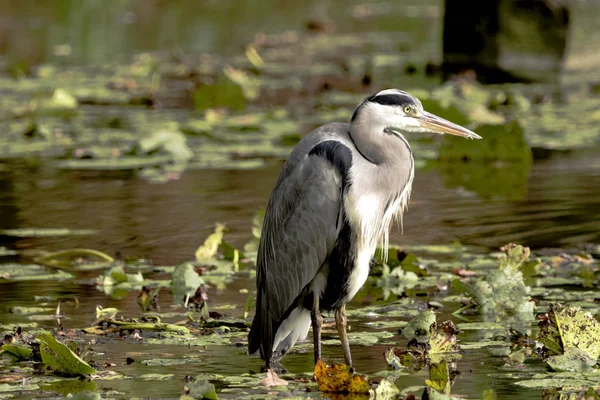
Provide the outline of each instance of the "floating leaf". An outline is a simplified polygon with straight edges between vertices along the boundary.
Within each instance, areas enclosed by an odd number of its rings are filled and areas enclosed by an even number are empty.
[[[17,315],[26,315],[37,314],[46,313],[52,311],[54,311],[54,308],[46,307],[35,307],[37,306],[29,307],[15,306],[10,309],[10,312]]]
[[[120,283],[127,282],[128,280],[127,275],[122,265],[118,265],[113,267],[108,271],[104,274],[103,285],[114,285]]]
[[[58,341],[49,332],[43,332],[37,335],[37,338],[40,342],[40,351],[43,363],[47,365],[51,369],[57,372],[69,375],[89,375],[97,372],[76,354],[63,344]]]
[[[563,354],[551,356],[546,359],[547,363],[553,371],[564,372],[562,371],[573,372],[590,372],[596,364],[596,360],[583,350],[576,347],[568,347]]]
[[[0,264],[0,281],[6,280],[11,281],[22,281],[55,280],[60,281],[72,279],[73,275],[67,272],[60,270],[50,272],[48,269],[40,265],[34,264],[25,264],[9,263],[7,264]]]
[[[194,105],[196,110],[201,111],[212,108],[227,107],[232,110],[241,110],[246,108],[247,100],[244,89],[246,83],[235,74],[226,74],[224,73],[216,79],[214,83],[201,85],[196,88],[192,94]]]
[[[77,106],[77,100],[73,96],[63,89],[56,89],[53,94],[51,101],[52,102],[48,105],[54,108],[69,109],[75,109]]]
[[[413,271],[405,271],[402,267],[398,266],[391,270],[387,264],[384,264],[381,277],[377,280],[377,285],[382,288],[384,299],[388,299],[391,294],[394,294],[400,296],[408,289],[415,287],[419,282],[419,277]]]
[[[95,269],[103,268],[113,263],[114,259],[105,253],[91,249],[69,249],[46,254],[37,258],[36,257],[36,262],[53,267],[58,267],[90,270]]]
[[[69,394],[64,398],[71,400],[98,400],[102,399],[102,396],[97,392],[84,391],[74,394]]]
[[[569,305],[565,306],[558,304],[550,304],[548,311],[539,322],[540,330],[538,337],[538,341],[544,345],[544,353],[549,356],[566,354],[569,349],[576,348],[582,351],[592,360],[597,360],[600,356],[600,324],[590,313]],[[570,358],[577,358],[578,354],[570,352]],[[588,362],[584,361],[580,364],[583,366]]]
[[[374,390],[375,399],[380,400],[395,399],[399,396],[400,392],[397,386],[392,382],[387,379],[382,379],[377,385]]]
[[[426,310],[413,318],[402,330],[402,334],[410,341],[415,340],[420,343],[425,343],[429,341],[430,333],[430,327],[435,323],[436,319],[435,313],[431,310]]]
[[[187,139],[185,135],[179,131],[167,130],[159,130],[148,135],[141,139],[138,144],[140,150],[145,154],[155,153],[160,151],[169,154],[175,162],[184,163],[193,158],[194,154],[187,144]]]
[[[15,237],[49,237],[89,235],[93,235],[97,232],[94,230],[79,229],[57,228],[50,228],[46,229],[40,228],[34,228],[28,229],[25,228],[21,229],[8,229],[0,230],[0,235],[3,235]]]
[[[33,352],[30,348],[23,347],[10,344],[4,344],[1,348],[3,352],[9,354],[19,361],[26,360],[30,358]]]
[[[180,398],[180,400],[196,399],[219,400],[216,392],[215,386],[207,380],[202,379],[198,379],[187,383],[184,388],[184,394]]]
[[[370,389],[370,385],[367,378],[362,375],[355,374],[349,366],[345,364],[337,363],[330,365],[325,364],[322,360],[318,360],[315,366],[314,374],[320,391],[326,393],[361,393],[368,394]]]

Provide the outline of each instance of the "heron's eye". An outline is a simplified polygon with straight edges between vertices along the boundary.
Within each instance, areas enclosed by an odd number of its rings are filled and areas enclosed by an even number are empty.
[[[409,115],[412,114],[412,108],[409,106],[405,106],[404,108],[404,112]]]

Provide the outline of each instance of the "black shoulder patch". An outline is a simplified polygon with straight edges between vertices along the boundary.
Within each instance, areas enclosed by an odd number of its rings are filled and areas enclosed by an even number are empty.
[[[328,140],[319,143],[310,150],[309,155],[315,155],[327,159],[340,173],[342,177],[342,189],[344,190],[351,184],[350,179],[350,169],[352,165],[352,154],[349,148],[341,142],[333,140]]]

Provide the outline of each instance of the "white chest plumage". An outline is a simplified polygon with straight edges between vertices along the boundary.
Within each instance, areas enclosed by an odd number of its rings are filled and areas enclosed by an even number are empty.
[[[348,281],[346,301],[350,301],[367,280],[370,268],[370,262],[378,245],[382,247],[384,254],[384,258],[387,258],[387,250],[389,242],[389,232],[393,220],[397,218],[402,222],[402,215],[408,205],[413,179],[412,170],[400,195],[394,195],[393,191],[389,192],[383,190],[365,192],[371,194],[361,195],[359,191],[351,189],[346,195],[344,203],[345,211],[349,221],[357,234],[356,245],[355,264]]]

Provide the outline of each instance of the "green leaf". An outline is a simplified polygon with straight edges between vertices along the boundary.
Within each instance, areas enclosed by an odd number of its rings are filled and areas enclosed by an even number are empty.
[[[424,343],[428,342],[430,335],[430,327],[435,323],[436,319],[435,313],[430,310],[426,310],[413,318],[402,330],[402,334],[410,341],[414,339],[415,340],[420,343]]]
[[[198,399],[219,400],[216,391],[215,386],[207,380],[199,379],[201,380],[194,381],[187,383],[185,389],[184,387],[185,395],[189,397],[187,398]]]
[[[98,322],[114,318],[118,312],[119,310],[116,308],[104,308],[100,306],[96,306],[96,319]]]
[[[113,258],[102,252],[93,249],[75,248],[45,254],[37,258],[36,261],[42,264],[54,267],[79,269],[80,267],[87,270],[104,268],[114,262]],[[83,259],[85,263],[78,262]]]
[[[205,240],[203,244],[196,251],[195,256],[197,261],[209,260],[215,256],[223,238],[223,234],[225,229],[225,225],[217,223],[215,228],[215,232],[208,236]]]
[[[258,211],[253,215],[252,224],[252,234],[254,238],[259,239],[260,239],[262,232],[262,228],[264,221],[266,210],[262,209]]]
[[[3,352],[9,354],[15,358],[19,361],[26,360],[30,358],[33,352],[30,348],[23,347],[10,344],[4,344],[1,348]]]
[[[387,299],[392,294],[400,296],[408,289],[412,288],[419,283],[419,278],[417,274],[410,271],[406,271],[400,266],[395,267],[391,271],[388,265],[384,263],[381,277],[377,280],[377,285],[382,288],[384,299]]]
[[[211,108],[223,107],[227,107],[233,110],[241,110],[247,107],[247,101],[242,84],[232,79],[224,73],[222,76],[218,77],[214,83],[202,85],[196,88],[192,94],[194,105],[196,110],[201,111]]]
[[[72,394],[68,394],[65,399],[74,400],[98,400],[102,399],[102,396],[97,392],[84,391],[78,393]]]
[[[456,328],[453,322],[448,320],[438,324],[435,321],[430,327],[430,336],[429,340],[430,348],[428,354],[431,355],[441,353],[448,353],[460,351],[460,348],[457,343],[456,335],[461,331]]]
[[[68,236],[91,235],[95,234],[98,231],[94,230],[84,229],[75,230],[77,229],[59,228],[50,228],[46,229],[42,228],[24,228],[22,229],[8,229],[0,230],[0,234],[8,236],[17,237],[49,237]]]
[[[546,361],[547,363],[553,371],[562,372],[588,372],[592,370],[596,363],[596,359],[591,358],[585,351],[575,347],[571,347],[566,350],[564,354],[551,356]]]
[[[48,269],[40,265],[34,264],[27,264],[9,263],[7,264],[0,264],[0,281],[30,281],[53,280],[61,281],[73,278],[72,274],[59,270],[52,272],[48,271]]]
[[[449,394],[451,389],[448,364],[446,361],[435,364],[431,364],[429,368],[429,379],[425,380],[426,385],[432,388],[441,393]]]
[[[530,255],[530,249],[513,243],[504,246],[499,249],[505,253],[499,256],[500,264],[499,268],[502,270],[509,269],[515,272],[527,261]]]
[[[57,372],[69,375],[89,375],[97,372],[89,365],[66,346],[58,341],[49,332],[42,332],[36,336],[40,343],[40,351],[43,363],[47,365],[51,369]]]
[[[399,396],[400,392],[397,386],[392,382],[387,379],[382,379],[379,383],[374,390],[376,399],[381,400],[395,399]]]
[[[389,348],[391,349],[386,350],[385,355],[386,362],[395,370],[399,370],[404,369],[404,365],[403,365],[399,356],[395,354],[395,349],[393,348]]]
[[[576,348],[584,352],[591,360],[597,360],[600,356],[600,324],[590,313],[569,305],[565,306],[558,304],[550,304],[548,312],[539,321],[540,331],[538,337],[538,341],[544,345],[545,354],[549,356],[556,355],[566,354],[569,349]],[[586,365],[585,360],[581,365]],[[571,357],[575,357],[572,352]]]
[[[199,286],[205,283],[200,275],[195,271],[193,266],[189,263],[185,263],[176,267],[172,276],[172,289],[174,301],[178,304],[184,304],[186,297],[194,296]]]
[[[114,285],[120,283],[127,282],[128,280],[127,275],[122,265],[118,265],[111,268],[105,275],[103,283],[105,285]]]

